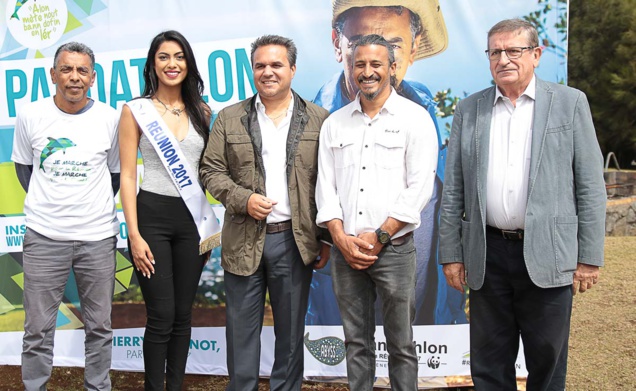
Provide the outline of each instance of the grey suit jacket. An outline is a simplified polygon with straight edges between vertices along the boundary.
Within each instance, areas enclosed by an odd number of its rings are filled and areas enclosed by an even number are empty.
[[[537,286],[545,288],[570,285],[578,262],[602,267],[605,226],[606,195],[603,177],[603,160],[597,140],[587,99],[580,90],[536,79],[536,87],[527,206],[525,218],[524,258],[531,279]],[[486,178],[488,170],[489,141],[495,86],[460,100],[455,112],[450,139],[441,206],[440,239],[440,263],[464,262],[469,288],[477,290],[483,285],[486,260]]]

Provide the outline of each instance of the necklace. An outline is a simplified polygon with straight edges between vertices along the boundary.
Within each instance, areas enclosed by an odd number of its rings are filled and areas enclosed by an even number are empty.
[[[155,97],[157,100],[166,110],[167,111],[171,112],[172,114],[178,117],[180,116],[180,114],[185,110],[174,107],[176,108],[169,109],[165,103],[163,103],[155,94]]]
[[[287,114],[287,110],[284,111],[278,115],[276,116],[272,116],[268,115],[268,116],[271,120],[275,120]]]
[[[286,100],[285,109],[279,114],[275,116],[270,115],[266,113],[267,116],[273,121],[274,121],[280,118],[288,113],[289,107],[289,102],[291,98],[291,93],[288,98]]]

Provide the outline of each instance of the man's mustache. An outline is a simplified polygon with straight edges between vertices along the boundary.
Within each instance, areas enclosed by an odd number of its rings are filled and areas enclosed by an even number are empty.
[[[380,81],[381,79],[380,77],[376,75],[374,75],[367,77],[363,76],[359,76],[358,79],[359,82],[368,81]]]

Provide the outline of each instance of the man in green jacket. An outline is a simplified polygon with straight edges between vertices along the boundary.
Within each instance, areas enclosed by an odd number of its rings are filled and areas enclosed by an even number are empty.
[[[252,43],[251,58],[257,95],[221,110],[213,126],[208,145],[200,165],[200,175],[207,190],[226,207],[222,238],[222,266],[225,270],[226,312],[227,363],[230,380],[227,390],[257,390],[260,359],[260,333],[262,326],[266,290],[269,290],[275,325],[275,358],[270,379],[270,390],[300,390],[303,376],[303,345],[304,323],[313,268],[322,268],[328,260],[330,247],[321,241],[321,231],[316,225],[315,185],[317,178],[317,160],[319,132],[327,111],[303,99],[290,88],[295,73],[296,47],[291,39],[267,34]]]

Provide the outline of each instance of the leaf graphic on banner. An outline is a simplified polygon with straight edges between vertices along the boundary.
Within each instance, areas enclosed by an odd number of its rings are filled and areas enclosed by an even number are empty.
[[[306,333],[304,337],[304,344],[312,355],[314,357],[323,364],[334,366],[343,361],[345,357],[345,345],[343,340],[334,336],[320,338],[320,339],[312,341],[309,338],[309,333]]]

